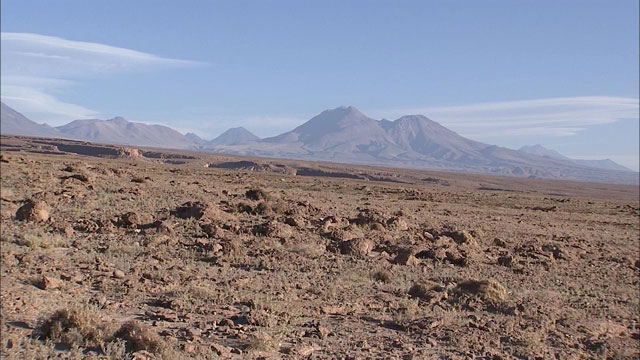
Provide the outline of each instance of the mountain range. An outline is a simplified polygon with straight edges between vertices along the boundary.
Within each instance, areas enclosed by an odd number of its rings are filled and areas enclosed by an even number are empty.
[[[552,158],[570,161],[582,165],[608,170],[633,171],[609,159],[594,160],[578,159],[572,159],[563,155],[556,151],[544,147],[538,144],[534,145],[522,146],[519,150],[525,152],[536,155]]]
[[[76,120],[57,128],[35,123],[2,102],[0,134],[6,134],[64,138],[103,143],[182,149],[243,155],[352,163],[504,175],[621,183],[638,183],[638,174],[610,160],[575,160],[539,145],[527,146],[515,150],[484,143],[465,138],[423,115],[406,115],[393,121],[372,119],[350,105],[324,111],[298,127],[277,136],[261,139],[244,128],[231,128],[213,140],[205,140],[192,133],[184,134],[165,126],[130,122],[121,117],[105,120],[92,119]]]
[[[61,137],[61,133],[56,129],[44,124],[38,124],[25,117],[25,116],[5,104],[6,103],[0,102],[0,134],[10,134],[43,137]]]

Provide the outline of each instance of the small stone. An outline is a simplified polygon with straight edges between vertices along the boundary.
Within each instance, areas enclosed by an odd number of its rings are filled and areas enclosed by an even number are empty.
[[[171,235],[175,232],[172,225],[167,221],[162,221],[158,220],[153,223],[153,225],[156,229],[157,233],[162,233]]]
[[[288,225],[274,220],[260,225],[255,226],[253,230],[255,234],[261,235],[265,235],[269,237],[279,238],[283,240],[290,238],[293,234],[293,228],[289,225]]]
[[[120,219],[122,224],[126,226],[132,226],[136,225],[140,223],[140,220],[138,214],[134,212],[129,212],[124,214],[123,214]]]
[[[412,266],[420,264],[420,260],[415,257],[412,250],[410,249],[403,249],[405,250],[399,252],[397,256],[394,258],[393,262],[397,264],[402,265]]]
[[[387,229],[380,223],[376,223],[378,222],[371,224],[371,230],[378,231],[383,231]]]
[[[220,238],[224,237],[225,233],[224,229],[217,225],[211,224],[205,224],[201,226],[201,227],[204,233],[211,238]]]
[[[454,239],[455,242],[460,245],[464,244],[467,245],[476,246],[478,245],[476,241],[473,237],[470,232],[466,230],[461,230],[463,231],[455,231],[448,234],[447,235]]]
[[[497,261],[499,265],[510,267],[513,263],[513,257],[509,255],[504,255],[506,256],[500,256]]]
[[[186,343],[183,348],[185,352],[191,354],[195,353],[196,349],[196,348],[195,344],[191,343]]]
[[[195,202],[186,202],[171,212],[175,216],[185,219],[187,218],[206,219],[214,220],[222,218],[225,216],[225,213],[223,212],[215,205],[207,203]]]
[[[74,228],[68,225],[64,227],[64,233],[67,237],[71,237],[74,233]]]
[[[124,279],[125,277],[125,273],[123,271],[119,270],[114,270],[113,275],[116,278],[120,279]]]
[[[494,241],[494,245],[499,247],[506,248],[507,246],[506,242],[503,240],[496,238]]]
[[[295,355],[297,355],[301,357],[309,357],[314,352],[320,350],[320,347],[314,344],[310,344],[304,345],[306,344],[302,344],[295,347],[294,351]]]
[[[553,258],[560,260],[569,260],[569,256],[568,256],[567,252],[559,248],[557,248],[553,250]]]
[[[140,225],[146,224],[151,222],[152,218],[149,214],[133,212],[128,212],[120,216],[120,223],[125,226],[134,227]]]
[[[368,255],[373,249],[374,245],[373,241],[369,239],[358,238],[346,241],[345,241],[340,244],[340,250],[342,254],[352,255],[359,256],[363,257]]]
[[[158,358],[150,352],[143,350],[141,350],[134,353],[133,352],[132,360],[154,360]]]
[[[85,174],[80,173],[69,176],[68,178],[72,178],[78,180],[82,182],[87,183],[91,182],[91,178],[87,175]]]
[[[307,224],[306,220],[303,217],[299,216],[290,216],[292,217],[287,217],[284,222],[288,225],[295,227],[305,227]]]
[[[388,220],[387,221],[387,226],[390,226],[389,227],[400,231],[404,231],[408,229],[408,225],[405,220],[399,217],[393,217]]]
[[[318,333],[321,339],[323,339],[327,337],[329,335],[330,331],[329,329],[325,327],[320,326],[317,328],[318,332]]]
[[[57,289],[61,287],[63,283],[63,281],[58,278],[53,277],[43,276],[40,283],[42,289],[46,290],[50,290]]]
[[[201,336],[201,332],[202,333],[199,329],[195,328],[189,328],[191,329],[187,329],[187,335],[192,338],[198,337]]]
[[[427,342],[433,347],[437,347],[438,345],[438,343],[436,339],[429,337],[428,339],[427,337]]]
[[[224,357],[229,355],[231,351],[229,348],[223,345],[217,344],[215,344],[215,343],[211,345],[212,350],[219,356]]]
[[[102,306],[106,305],[107,301],[108,301],[106,297],[102,295],[98,295],[95,300],[98,305]]]

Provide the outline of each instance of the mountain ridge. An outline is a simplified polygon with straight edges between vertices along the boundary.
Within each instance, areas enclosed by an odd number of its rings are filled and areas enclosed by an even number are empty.
[[[234,145],[241,144],[253,141],[257,141],[261,139],[252,133],[244,127],[235,127],[227,130],[221,134],[217,137],[207,142],[206,144],[211,145]]]
[[[2,103],[2,134],[10,134],[16,119],[38,131],[18,135],[57,137],[113,144],[205,151],[240,155],[327,161],[344,163],[363,164],[502,175],[592,181],[638,183],[638,176],[611,161],[601,161],[594,165],[592,161],[574,160],[542,147],[526,147],[516,150],[480,142],[466,138],[423,115],[406,115],[394,120],[378,120],[370,118],[352,106],[344,106],[324,111],[291,130],[272,137],[261,139],[242,127],[229,129],[214,139],[207,141],[192,133],[183,134],[167,126],[130,122],[121,116],[106,120],[92,119],[80,119],[55,128],[33,122]]]
[[[10,107],[3,102],[0,102],[0,112],[2,119],[0,123],[0,133],[5,134],[20,135],[46,137],[63,137],[63,134],[56,129],[46,124],[39,124],[29,119],[25,116]]]
[[[152,125],[136,122],[130,122],[122,117],[118,116],[108,120],[92,119],[82,119],[76,120],[64,125],[56,127],[57,130],[74,138],[90,141],[112,144],[119,144],[143,146],[185,148],[186,149],[194,147],[194,142],[184,135],[169,127],[161,125]]]
[[[632,172],[634,171],[609,159],[595,159],[591,160],[581,159],[574,159],[563,155],[555,150],[549,149],[539,144],[534,145],[525,145],[518,150],[525,152],[542,156],[546,156],[558,159],[567,160],[582,165],[606,170],[627,171]]]

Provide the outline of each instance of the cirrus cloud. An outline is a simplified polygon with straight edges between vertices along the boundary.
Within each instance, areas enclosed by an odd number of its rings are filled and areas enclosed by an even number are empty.
[[[18,33],[2,32],[0,36],[2,44],[2,71],[14,75],[38,76],[53,77],[62,75],[76,77],[85,77],[89,75],[108,72],[137,71],[163,67],[173,67],[196,66],[205,64],[196,61],[167,58],[139,51],[97,43],[68,40],[58,37],[29,33]]]
[[[112,73],[150,71],[167,68],[201,66],[206,64],[201,62],[163,57],[139,51],[92,42],[75,41],[57,37],[31,33],[23,33],[1,32],[0,37],[2,47],[1,62],[2,100],[18,109],[37,121],[46,121],[54,125],[70,120],[97,115],[97,111],[59,99],[58,96],[64,95],[65,88],[99,76],[107,76]]]
[[[596,96],[586,97],[567,97],[501,102],[495,102],[443,107],[420,107],[375,111],[375,115],[392,118],[407,114],[422,114],[458,132],[462,135],[478,139],[490,139],[508,136],[570,136],[575,135],[589,126],[610,123],[625,119],[639,119],[639,98]]]

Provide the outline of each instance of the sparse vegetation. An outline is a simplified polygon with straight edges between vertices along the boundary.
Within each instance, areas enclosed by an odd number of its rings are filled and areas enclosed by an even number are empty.
[[[146,326],[136,321],[128,321],[121,326],[119,330],[114,333],[113,337],[124,341],[127,352],[147,351],[154,353],[160,352],[164,347],[162,339],[153,331]]]
[[[45,232],[35,231],[31,231],[20,236],[16,238],[16,243],[19,245],[29,247],[33,249],[40,248],[44,248],[69,247],[69,240],[65,238],[59,234],[54,234]]]
[[[480,192],[476,178],[442,173],[433,185],[393,183],[271,174],[268,166],[258,172],[208,167],[197,164],[169,165],[139,158],[113,159],[83,157],[84,166],[65,171],[65,164],[78,161],[78,157],[11,152],[0,174],[3,191],[0,197],[2,281],[2,358],[206,359],[231,357],[246,358],[401,358],[409,355],[419,358],[467,356],[541,358],[639,357],[631,349],[638,342],[633,317],[639,300],[634,283],[638,269],[631,250],[638,237],[638,203],[618,187],[603,195],[549,197],[543,185],[524,179],[521,191]],[[49,217],[46,221],[18,220],[14,216],[25,198],[45,201]],[[83,172],[91,183],[62,177]],[[553,212],[534,211],[535,207],[557,206]],[[500,182],[501,189],[517,185]],[[135,177],[154,181],[131,182]]]
[[[392,276],[390,272],[385,270],[379,270],[375,272],[374,272],[372,276],[374,280],[379,281],[385,283],[389,283],[391,280],[391,276]]]
[[[38,335],[45,339],[62,342],[71,345],[77,345],[85,347],[99,347],[105,341],[108,336],[107,332],[101,322],[101,317],[98,310],[88,305],[78,305],[71,307],[56,311],[50,316],[41,320],[40,324],[37,330]]]
[[[490,280],[481,280],[483,281],[470,280],[459,283],[456,290],[461,293],[466,293],[478,296],[486,300],[496,302],[505,300],[507,296],[507,291],[501,284],[491,278]]]
[[[256,188],[258,189],[251,189],[246,191],[245,195],[248,199],[256,201],[265,200],[269,201],[271,197],[267,191],[261,188]]]

